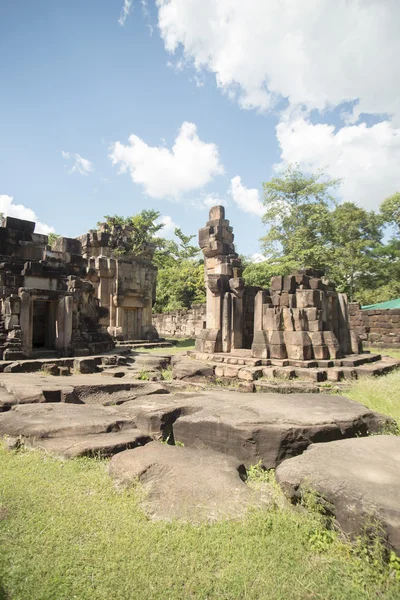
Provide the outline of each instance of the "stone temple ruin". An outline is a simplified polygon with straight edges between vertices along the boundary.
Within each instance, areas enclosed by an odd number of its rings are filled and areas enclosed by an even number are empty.
[[[358,372],[345,370],[352,367],[364,369],[366,374],[385,372],[385,364],[381,364],[381,356],[363,353],[360,337],[351,328],[346,294],[338,293],[334,284],[325,278],[323,272],[311,269],[304,269],[285,277],[277,276],[272,278],[270,289],[246,287],[242,274],[241,262],[235,250],[233,230],[225,216],[225,210],[221,205],[211,208],[207,226],[199,230],[199,244],[205,257],[206,311],[206,326],[196,338],[196,351],[190,355],[194,358],[220,363],[215,372],[217,376],[256,379],[263,377],[273,377],[276,372],[273,367],[284,368],[277,374],[285,378],[302,377],[319,381],[356,377]],[[251,372],[232,367],[232,365],[258,367]],[[363,366],[374,363],[372,372]],[[297,373],[293,368],[301,369]]]
[[[0,231],[0,350],[0,438],[7,449],[35,448],[66,458],[82,456],[112,456],[107,472],[120,485],[142,485],[141,504],[150,518],[199,521],[242,516],[248,507],[276,501],[274,496],[246,485],[246,469],[256,464],[275,469],[277,482],[296,503],[304,481],[325,498],[342,529],[350,535],[365,533],[365,517],[373,515],[382,527],[388,547],[400,554],[399,464],[400,436],[390,435],[369,435],[396,430],[396,421],[342,395],[330,394],[322,382],[383,373],[400,366],[400,362],[361,352],[359,340],[348,325],[347,300],[317,271],[305,271],[272,279],[269,291],[245,286],[240,262],[233,243],[233,233],[222,207],[213,207],[206,228],[200,230],[200,245],[205,255],[205,279],[207,287],[207,311],[205,327],[199,331],[194,352],[170,355],[132,352],[129,345],[113,348],[115,338],[151,338],[157,334],[151,324],[151,306],[154,297],[156,270],[152,263],[153,247],[145,247],[139,257],[130,255],[130,229],[105,225],[77,239],[59,238],[49,247],[47,236],[34,234],[34,223],[8,218]],[[218,379],[233,380],[233,387]],[[299,379],[282,384],[279,379]]]
[[[151,263],[153,250],[150,246],[142,256],[136,257],[120,254],[128,232],[119,227],[110,228],[104,223],[99,231],[93,231],[77,239],[60,237],[49,247],[47,236],[34,233],[35,223],[7,216],[4,227],[0,227],[0,351],[2,360],[15,360],[47,355],[64,356],[81,356],[108,351],[114,347],[114,339],[153,339],[158,335],[151,323],[152,304],[155,294],[156,267]]]

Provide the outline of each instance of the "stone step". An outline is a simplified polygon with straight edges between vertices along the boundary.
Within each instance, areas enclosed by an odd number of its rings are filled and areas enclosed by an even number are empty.
[[[391,359],[387,360],[388,359],[375,362],[371,364],[366,364],[362,366],[355,367],[355,371],[358,377],[369,376],[374,376],[383,375],[389,373],[394,370],[400,367],[400,360]]]
[[[348,356],[342,359],[335,360],[335,366],[352,367],[356,367],[361,366],[365,364],[373,363],[381,360],[382,356],[379,354],[364,353],[366,354]]]
[[[287,383],[278,381],[270,381],[259,380],[254,383],[255,389],[257,392],[266,393],[293,394],[316,394],[320,393],[320,388],[312,382],[301,382],[299,381]]]

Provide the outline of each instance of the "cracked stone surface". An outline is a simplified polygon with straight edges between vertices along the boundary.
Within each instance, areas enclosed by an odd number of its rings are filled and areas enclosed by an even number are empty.
[[[373,517],[379,521],[387,537],[387,543],[400,555],[400,436],[380,435],[311,445],[302,455],[283,462],[278,468],[276,474],[278,482],[293,500],[297,500],[301,494],[301,485],[305,483],[313,488],[329,502],[342,529],[349,534],[361,534],[367,519]]]
[[[242,463],[236,459],[210,450],[197,450],[151,442],[145,446],[122,452],[111,459],[109,466],[109,473],[117,482],[128,486],[139,482],[141,486],[143,508],[151,518],[169,520],[176,519],[195,522],[242,516],[248,508],[261,500],[260,495],[244,483],[240,476],[246,474]]]
[[[170,394],[146,394],[145,387],[118,406],[105,406],[90,404],[46,403],[17,405],[8,411],[0,414],[0,435],[20,436],[31,439],[38,439],[104,434],[129,429],[137,429],[141,434],[156,439],[169,437],[173,440],[183,442],[187,448],[210,449],[233,457],[250,466],[262,461],[265,467],[272,468],[284,460],[302,453],[312,442],[326,442],[379,432],[390,419],[372,411],[358,403],[341,396],[297,394],[246,394],[230,391],[193,392]]]

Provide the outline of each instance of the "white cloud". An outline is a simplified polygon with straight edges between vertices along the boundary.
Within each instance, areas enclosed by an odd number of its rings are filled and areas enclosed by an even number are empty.
[[[180,128],[174,144],[171,150],[164,147],[150,146],[140,138],[133,134],[129,137],[129,145],[124,145],[119,142],[113,144],[109,155],[113,165],[120,165],[120,173],[129,172],[133,182],[142,185],[146,194],[154,198],[169,198],[179,200],[183,194],[202,188],[212,180],[214,176],[225,173],[221,163],[217,146],[213,143],[206,143],[199,138],[195,124],[185,121]]]
[[[217,195],[206,195],[203,199],[203,206],[207,208],[210,208],[214,206],[221,206],[221,205],[226,207],[228,204],[227,200],[219,198]]]
[[[159,224],[163,224],[163,228],[158,232],[158,235],[164,238],[170,239],[174,238],[174,231],[177,225],[170,216],[166,215],[164,216],[160,216],[156,223]]]
[[[125,22],[129,15],[132,7],[133,1],[134,0],[124,0],[124,3],[121,9],[120,17],[119,17],[118,21],[119,25],[124,26]]]
[[[260,263],[266,261],[267,259],[267,257],[260,253],[255,253],[251,255],[251,258],[252,262],[256,263]]]
[[[238,0],[157,0],[160,33],[167,51],[174,53],[182,49],[183,58],[198,70],[208,70],[215,74],[217,85],[225,92],[236,97],[242,107],[267,110],[282,98],[288,99],[290,105],[322,110],[350,101],[359,101],[354,113],[394,114],[400,123],[400,80],[393,75],[393,67],[400,53],[399,21],[400,17],[400,3],[396,0],[255,0],[249,2]]]
[[[72,161],[72,167],[69,173],[73,173],[76,172],[82,175],[87,175],[95,170],[92,162],[84,158],[80,155],[78,153],[74,153],[62,151],[62,155],[64,159]]]
[[[242,184],[240,176],[237,176],[231,179],[230,193],[235,203],[245,212],[259,216],[263,215],[265,211],[260,200],[260,196],[259,191],[255,188],[247,188]]]
[[[369,209],[376,209],[384,198],[400,189],[400,129],[395,129],[389,121],[383,121],[369,128],[365,123],[343,127],[335,131],[334,127],[324,124],[314,125],[301,116],[296,118],[282,121],[277,125],[277,137],[282,150],[281,157],[284,164],[297,162],[305,170],[313,171],[322,167],[332,178],[344,178],[340,188],[340,194],[345,201],[353,201]]]
[[[14,204],[13,197],[5,194],[0,194],[0,212],[7,216],[13,217],[25,220],[34,221],[36,224],[35,232],[47,235],[48,234],[55,231],[53,227],[39,221],[34,211],[31,209],[19,204]]]

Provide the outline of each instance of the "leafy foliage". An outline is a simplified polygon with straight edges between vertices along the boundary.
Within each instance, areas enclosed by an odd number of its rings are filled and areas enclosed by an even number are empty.
[[[398,237],[400,230],[400,192],[383,201],[379,212],[365,210],[353,202],[338,204],[335,198],[335,192],[340,180],[328,179],[322,170],[308,176],[301,172],[296,165],[290,165],[278,176],[263,184],[266,211],[263,220],[269,230],[261,241],[267,260],[261,263],[247,263],[244,275],[247,283],[266,287],[273,275],[285,275],[298,268],[315,268],[324,270],[327,276],[337,284],[338,290],[348,293],[351,300],[357,300],[364,304],[387,300],[400,295],[400,241]],[[385,243],[385,234],[388,227],[393,227],[397,235]]]
[[[51,247],[54,243],[60,236],[59,234],[53,233],[52,232],[48,234],[48,243]]]
[[[157,296],[154,311],[161,312],[189,308],[192,304],[205,302],[204,271],[203,261],[199,257],[199,248],[190,243],[194,236],[187,236],[177,227],[174,232],[177,240],[165,240],[163,247],[158,250],[155,255],[155,262],[159,269],[157,283]]]
[[[130,217],[124,217],[116,215],[112,216],[108,215],[104,217],[106,223],[112,233],[111,244],[114,240],[114,251],[116,255],[142,255],[152,243],[156,247],[163,244],[163,239],[156,235],[163,227],[162,223],[157,222],[160,216],[159,212],[153,209],[144,210]],[[104,223],[98,222],[99,227]]]

